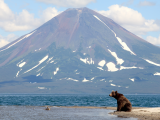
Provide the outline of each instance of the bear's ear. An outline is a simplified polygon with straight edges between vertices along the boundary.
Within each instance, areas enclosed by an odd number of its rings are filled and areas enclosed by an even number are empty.
[[[114,92],[117,94],[117,91]]]

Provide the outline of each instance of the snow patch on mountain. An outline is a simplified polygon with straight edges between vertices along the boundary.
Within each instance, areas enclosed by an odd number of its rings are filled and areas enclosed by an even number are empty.
[[[44,66],[37,71],[38,72],[44,68],[46,66]]]
[[[55,61],[53,60],[49,63],[53,63]]]
[[[22,68],[22,67],[27,63],[22,61],[25,59],[22,60],[18,63],[17,64],[18,67]],[[21,71],[23,70],[21,69],[17,72],[16,76],[17,78],[20,72]]]
[[[90,79],[93,80],[96,78],[94,77],[92,78]]]
[[[38,51],[42,50],[41,49],[41,48],[37,49],[36,48],[35,52]]]
[[[79,70],[75,70],[76,74],[80,74],[80,72],[76,72]]]
[[[36,76],[40,76],[40,73],[36,75]]]
[[[27,62],[25,62],[23,62],[18,65],[21,69],[26,63]]]
[[[53,58],[54,57],[50,57],[46,63],[48,64]]]
[[[116,53],[111,51],[111,50],[108,49],[108,50],[111,54],[114,58],[115,56],[115,58],[117,62],[117,64],[121,64],[120,65],[125,61],[122,59],[118,58],[117,54]]]
[[[118,71],[118,67],[117,69],[116,66],[113,62],[110,62],[105,65],[108,67],[108,71],[109,71],[113,72]]]
[[[130,69],[139,68],[134,66],[132,67],[128,67],[120,66],[120,70],[126,69]]]
[[[26,35],[22,38],[12,44],[6,48],[1,50],[0,51],[1,52],[8,49],[22,40],[32,35],[36,30],[34,31],[33,32]]]
[[[132,52],[125,42],[124,42],[118,37],[116,37],[119,43],[121,44],[123,49],[130,52],[131,54],[136,55],[134,52]]]
[[[39,61],[39,64],[43,63],[44,61],[48,59],[49,56],[48,55],[46,56],[42,59]]]
[[[110,84],[112,86],[116,87],[117,86],[118,87],[122,87],[120,85]]]
[[[125,42],[121,42],[123,41],[118,37],[116,37],[116,33],[111,29],[101,20],[95,15],[92,15],[101,22],[111,30],[117,39],[120,44],[121,44],[123,49],[130,52],[131,54],[136,55],[134,52],[132,52]]]
[[[83,81],[82,79],[82,82],[89,82],[89,79],[88,81],[85,77]]]
[[[59,66],[58,69],[57,67],[55,72],[54,70],[54,75],[56,75],[59,70]]]
[[[102,60],[97,64],[102,67],[105,65],[106,61],[105,60]]]
[[[46,89],[48,88],[42,87],[38,87],[38,89]]]
[[[22,60],[15,65],[19,67],[19,63],[20,65],[22,63],[24,59]]]
[[[99,81],[104,81],[106,79],[102,79]]]
[[[67,80],[71,80],[77,82],[78,82],[80,81],[72,78],[68,78]]]
[[[109,80],[109,82],[113,82],[113,80]]]
[[[36,84],[38,82],[32,82],[34,83],[30,82],[28,83],[32,84]]]
[[[95,15],[92,15],[101,22],[111,30],[114,34],[116,36],[115,32],[111,29],[101,20]]]
[[[160,66],[160,64],[158,64],[147,59],[144,59],[145,61],[156,66]]]
[[[16,76],[17,78],[20,72],[21,71],[23,70],[21,69],[17,72]]]
[[[114,84],[109,84],[112,86],[117,86]]]
[[[153,75],[157,75],[160,76],[160,73],[158,72],[157,72]]]
[[[44,62],[44,61],[48,59],[49,56],[47,55],[39,61],[39,64],[38,64],[25,72],[23,73],[26,73],[34,69]]]
[[[113,72],[120,70],[127,69],[136,69],[134,68],[144,69],[141,67],[134,67],[136,66],[128,67],[120,66],[119,70],[117,67],[116,69],[116,65],[112,62],[110,62],[105,65],[108,67],[108,71]]]
[[[80,58],[80,60],[86,64],[94,64],[94,61],[93,61],[91,57],[89,61],[89,58],[84,58],[86,59]]]
[[[133,82],[134,82],[134,78],[128,78]]]
[[[98,69],[103,70],[105,70],[101,67],[97,67]]]

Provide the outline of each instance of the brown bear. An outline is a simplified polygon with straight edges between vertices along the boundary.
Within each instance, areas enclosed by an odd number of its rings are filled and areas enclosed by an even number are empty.
[[[117,101],[117,111],[120,111],[131,112],[132,106],[129,100],[122,94],[121,94],[116,91],[112,91],[109,95],[110,97],[114,97]]]
[[[44,110],[50,110],[50,109],[47,105],[47,108]]]

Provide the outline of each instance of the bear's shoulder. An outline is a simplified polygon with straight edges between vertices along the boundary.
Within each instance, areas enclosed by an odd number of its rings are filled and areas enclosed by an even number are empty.
[[[117,101],[121,102],[125,102],[130,103],[130,101],[122,94],[123,95],[119,95],[119,98],[118,96]]]
[[[126,97],[122,94],[118,93],[117,93],[116,97],[118,98],[116,99],[121,99]]]

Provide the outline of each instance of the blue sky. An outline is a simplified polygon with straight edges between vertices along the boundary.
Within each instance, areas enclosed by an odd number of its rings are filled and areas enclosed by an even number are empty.
[[[142,38],[155,45],[160,46],[160,13],[157,11],[160,11],[160,1],[158,0],[0,0],[0,47],[1,47],[18,38],[23,35],[28,33],[37,28],[52,18],[69,8],[72,8],[87,7],[98,12],[103,15],[110,18],[131,32]]]

